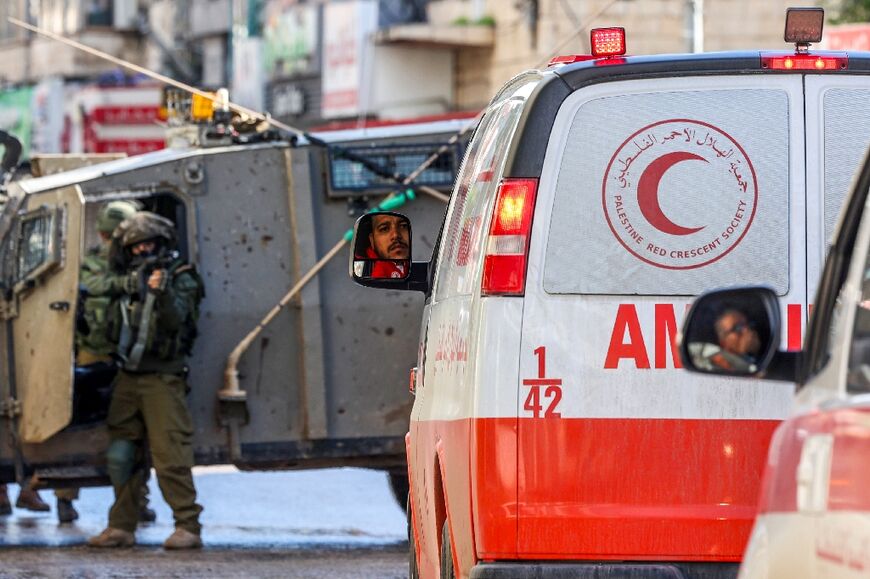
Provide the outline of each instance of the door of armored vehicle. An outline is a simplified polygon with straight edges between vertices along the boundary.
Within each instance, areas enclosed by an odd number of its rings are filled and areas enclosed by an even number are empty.
[[[74,330],[82,234],[83,196],[79,186],[73,185],[25,196],[20,186],[14,185],[2,216],[2,281],[5,292],[2,304],[6,327],[2,337],[3,375],[1,388],[7,416],[13,419],[2,432],[19,447],[23,461],[33,462],[45,449],[35,445],[46,441],[71,423],[72,413]]]

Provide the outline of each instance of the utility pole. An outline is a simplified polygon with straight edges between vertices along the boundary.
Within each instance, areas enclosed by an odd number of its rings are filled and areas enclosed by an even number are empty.
[[[686,0],[687,8],[686,28],[687,32],[687,48],[690,52],[697,53],[704,51],[704,0]]]
[[[26,30],[25,35],[25,49],[24,78],[25,82],[32,82],[33,62],[33,48],[34,36],[32,32]],[[23,20],[29,24],[35,24],[37,20],[35,12],[39,10],[36,0],[26,0],[20,3],[24,11]]]

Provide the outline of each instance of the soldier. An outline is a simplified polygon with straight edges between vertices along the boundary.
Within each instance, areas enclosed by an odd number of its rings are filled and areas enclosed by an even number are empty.
[[[112,201],[103,206],[97,216],[96,229],[100,238],[100,244],[90,249],[82,261],[80,276],[80,285],[82,300],[79,305],[81,317],[76,330],[76,358],[77,374],[110,372],[114,370],[116,347],[112,340],[110,323],[112,308],[117,306],[117,302],[123,292],[126,276],[110,268],[109,255],[113,232],[119,224],[136,213],[141,207],[136,201]],[[58,519],[63,524],[79,518],[72,501],[78,498],[78,488],[56,490]],[[140,520],[150,522],[156,520],[156,515],[147,505],[148,484],[142,484]]]
[[[180,259],[174,249],[175,231],[171,221],[149,212],[140,212],[121,224],[113,235],[113,251],[128,271],[120,311],[123,322],[118,340],[118,353],[123,361],[115,387],[107,421],[112,442],[107,453],[108,467],[116,498],[110,511],[108,528],[88,541],[94,547],[128,547],[134,545],[137,522],[137,492],[143,477],[143,444],[147,439],[161,492],[173,511],[176,530],[163,544],[166,549],[201,548],[199,514],[203,508],[197,504],[191,469],[193,465],[192,422],[186,403],[186,357],[190,354],[195,336],[199,302],[204,294],[201,280],[193,267]]]

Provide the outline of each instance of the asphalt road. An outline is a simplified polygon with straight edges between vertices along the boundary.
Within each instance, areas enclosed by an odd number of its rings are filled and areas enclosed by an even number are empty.
[[[137,532],[137,546],[128,550],[96,551],[85,546],[86,538],[104,528],[112,490],[105,488],[84,489],[76,506],[81,516],[74,524],[58,525],[52,493],[43,491],[43,498],[53,506],[50,513],[34,513],[18,510],[10,517],[0,517],[0,578],[13,577],[41,578],[242,577],[389,579],[407,577],[407,549],[404,514],[392,498],[385,473],[360,469],[330,469],[315,471],[267,473],[240,473],[229,467],[195,469],[195,479],[200,502],[205,508],[202,517],[205,548],[201,551],[176,553],[164,551],[159,545],[173,530],[171,511],[164,503],[153,477],[150,484],[153,509],[157,510],[158,522],[142,526]],[[18,489],[12,484],[9,496],[14,500]]]

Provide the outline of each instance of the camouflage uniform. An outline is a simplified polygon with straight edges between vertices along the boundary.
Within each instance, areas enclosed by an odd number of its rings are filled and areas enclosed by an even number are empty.
[[[77,365],[87,365],[99,362],[111,362],[111,356],[117,350],[112,338],[111,320],[113,319],[112,308],[117,306],[117,300],[124,292],[127,281],[127,276],[112,269],[109,262],[110,238],[90,249],[82,261],[80,273],[80,288],[84,294],[81,305],[85,331],[76,332]],[[100,212],[97,219],[97,231],[110,237],[120,223],[132,216],[138,211],[138,206],[128,201],[115,201],[107,204]]]
[[[111,309],[117,306],[117,300],[123,292],[126,276],[115,273],[109,268],[109,244],[103,244],[89,250],[83,260],[80,275],[80,287],[86,293],[82,301],[82,315],[88,332],[76,332],[77,364],[82,366],[100,362],[109,362],[116,349],[116,344],[112,342],[110,324],[113,317]]]
[[[198,518],[203,507],[195,503],[196,495],[191,472],[194,460],[191,442],[193,425],[186,403],[185,361],[192,347],[199,302],[203,295],[202,282],[192,266],[174,257],[153,268],[164,270],[164,289],[158,291],[147,289],[145,281],[149,272],[131,268],[121,303],[122,316],[126,321],[121,332],[137,338],[144,325],[147,329],[144,352],[136,362],[131,352],[136,348],[125,346],[122,337],[119,352],[125,360],[116,383],[107,421],[112,442],[107,456],[116,498],[109,515],[109,528],[133,533],[138,523],[137,491],[144,475],[141,458],[135,454],[144,440],[148,442],[161,493],[173,511],[176,527],[198,536],[201,528]],[[175,241],[171,222],[151,213],[141,212],[119,227],[115,234],[115,248],[123,247],[125,252],[141,241],[159,239],[166,250]],[[149,320],[143,320],[149,292],[153,293],[153,309]],[[141,281],[137,285],[129,282],[136,278]],[[113,543],[95,546],[121,546]]]

